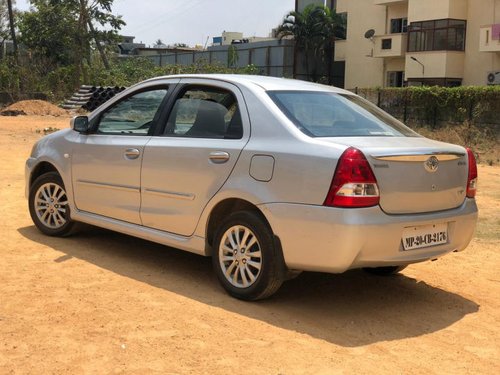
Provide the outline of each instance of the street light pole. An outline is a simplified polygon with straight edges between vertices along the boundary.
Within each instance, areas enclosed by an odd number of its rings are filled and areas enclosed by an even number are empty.
[[[424,78],[425,74],[425,68],[424,64],[414,57],[412,55],[410,58],[414,61],[421,65],[422,67],[422,78]]]

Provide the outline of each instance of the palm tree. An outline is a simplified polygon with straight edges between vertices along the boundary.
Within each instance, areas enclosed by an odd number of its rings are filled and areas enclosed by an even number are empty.
[[[157,39],[154,43],[153,46],[157,48],[159,48],[163,46],[164,46],[164,44],[162,40],[161,39]]]
[[[324,21],[325,25],[323,36],[325,45],[324,52],[324,58],[325,58],[328,71],[328,84],[333,85],[333,67],[335,51],[335,41],[339,39],[346,39],[346,26],[347,21],[345,15],[336,13],[335,11],[325,7]]]
[[[333,54],[334,43],[335,39],[345,33],[345,23],[342,17],[327,7],[311,4],[304,9],[303,12],[292,11],[286,15],[281,25],[278,26],[276,35],[281,39],[288,36],[294,37],[295,45],[295,51],[294,55],[296,56],[299,49],[304,52],[304,58],[307,77],[309,78],[311,74],[310,65],[310,58],[312,54],[316,62],[321,59],[329,61],[329,55]],[[333,63],[333,55],[328,65],[330,67]],[[331,77],[331,71],[328,76]],[[312,75],[315,76],[315,71]]]
[[[309,5],[302,12],[292,11],[287,14],[283,20],[282,24],[278,26],[276,35],[281,39],[289,36],[293,37],[295,44],[295,57],[299,49],[304,52],[306,74],[309,79],[310,68],[309,70],[309,58],[312,51],[315,50],[318,45],[317,39],[321,35],[320,31],[321,27],[317,22],[317,18],[319,6]]]

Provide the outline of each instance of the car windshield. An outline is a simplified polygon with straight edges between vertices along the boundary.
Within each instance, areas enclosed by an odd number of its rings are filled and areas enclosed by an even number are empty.
[[[408,137],[419,137],[419,135],[391,116],[366,100],[354,95],[342,94],[327,92],[295,91],[269,91],[269,95],[286,116],[304,133],[312,137],[355,137],[359,136]]]

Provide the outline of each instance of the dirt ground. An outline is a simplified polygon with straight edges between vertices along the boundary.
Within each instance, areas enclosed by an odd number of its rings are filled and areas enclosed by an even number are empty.
[[[0,111],[0,115],[6,115],[8,116],[14,113],[25,115],[48,116],[67,116],[68,112],[55,105],[50,103],[46,101],[38,100],[23,100],[15,103]]]
[[[0,261],[0,374],[124,373],[131,374],[216,374],[220,373],[263,374],[401,373],[500,374],[500,167],[479,166],[479,197],[480,219],[476,237],[466,251],[449,255],[437,261],[410,266],[400,276],[381,278],[354,271],[339,275],[305,273],[284,285],[272,299],[256,303],[246,303],[230,298],[219,286],[208,259],[89,226],[73,237],[64,239],[44,237],[32,225],[24,196],[24,163],[35,140],[42,136],[44,127],[68,127],[68,118],[40,117],[0,117],[0,142],[3,158],[1,166],[0,197],[2,208],[0,235],[2,242]]]

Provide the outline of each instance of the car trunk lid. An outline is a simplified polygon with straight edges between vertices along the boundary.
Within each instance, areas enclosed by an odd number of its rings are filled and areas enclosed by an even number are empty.
[[[466,189],[468,173],[466,152],[462,147],[430,140],[422,137],[350,137],[346,138],[329,138],[328,141],[355,147],[364,153],[371,166],[377,180],[380,193],[380,206],[386,212],[392,214],[408,214],[440,211],[455,208],[462,204],[466,196]]]

